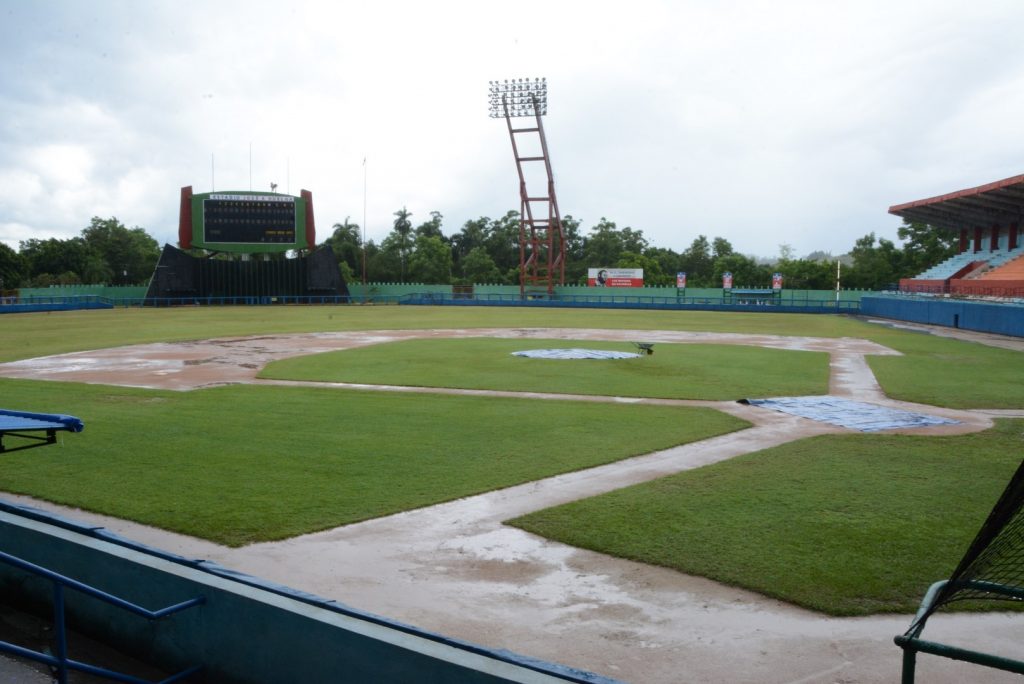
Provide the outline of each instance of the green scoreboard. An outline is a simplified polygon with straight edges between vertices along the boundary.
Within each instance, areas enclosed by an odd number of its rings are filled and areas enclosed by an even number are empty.
[[[179,220],[179,243],[183,249],[196,248],[219,252],[256,253],[280,252],[312,248],[315,243],[311,193],[303,190],[301,196],[251,191],[227,191],[193,194],[190,187],[182,188],[181,210]]]

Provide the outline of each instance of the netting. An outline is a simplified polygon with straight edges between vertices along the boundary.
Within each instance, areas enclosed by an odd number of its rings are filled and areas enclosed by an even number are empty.
[[[932,612],[941,605],[960,600],[975,599],[991,600],[995,599],[1024,600],[1024,490],[1024,462],[1022,462],[946,585],[937,596],[928,613]]]

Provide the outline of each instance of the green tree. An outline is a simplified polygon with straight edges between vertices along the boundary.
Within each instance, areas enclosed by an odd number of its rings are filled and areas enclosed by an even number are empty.
[[[796,260],[781,260],[775,265],[774,270],[782,274],[784,279],[784,287],[788,289],[811,289],[824,290],[833,289],[835,285],[835,265],[833,261],[813,260],[808,258]]]
[[[624,252],[629,252],[636,255],[643,254],[649,246],[641,231],[627,227],[619,229],[614,222],[602,217],[583,241],[583,257],[588,267],[593,268],[610,266],[618,263]]]
[[[615,264],[615,268],[643,269],[644,284],[650,286],[658,286],[667,285],[674,281],[675,273],[670,276],[663,271],[660,264],[654,257],[627,251],[621,254],[619,261]]]
[[[456,261],[460,260],[466,257],[473,249],[485,246],[490,220],[487,216],[466,221],[461,229],[451,237],[452,248]]]
[[[847,270],[843,280],[846,287],[878,290],[893,287],[901,277],[907,277],[903,261],[903,252],[895,247],[895,243],[883,238],[877,240],[873,232],[857,240],[850,253],[854,261],[852,268]]]
[[[362,273],[362,248],[359,225],[351,222],[347,216],[343,223],[336,223],[332,225],[333,232],[323,243],[330,246],[347,281],[351,279],[354,275]]]
[[[97,273],[102,262],[98,256],[90,254],[88,246],[82,238],[77,237],[66,240],[52,238],[41,240],[33,238],[19,243],[19,251],[28,264],[29,282],[38,286],[45,286],[59,282],[68,283],[82,282],[82,276],[87,273],[97,278],[94,282],[98,283],[108,281],[111,274],[107,271]]]
[[[925,224],[904,220],[903,224],[898,230],[898,238],[904,242],[902,247],[904,267],[908,273],[905,277],[910,277],[918,274],[956,254],[958,247],[958,236],[951,232],[934,228]]]
[[[389,235],[378,247],[372,240],[366,242],[367,276],[369,282],[388,283],[394,283],[399,282],[402,276],[402,267],[401,260],[397,246]]]
[[[566,283],[574,283],[586,278],[587,266],[584,259],[584,239],[580,232],[580,222],[571,215],[566,215],[561,219],[563,236],[565,241],[564,248],[566,262],[565,269],[565,277]]]
[[[410,221],[411,214],[404,206],[402,209],[394,213],[395,219],[391,236],[386,238],[385,243],[393,236],[392,248],[397,250],[401,266],[400,276],[401,282],[405,283],[405,277],[407,260],[412,248],[412,241],[411,237],[412,225]]]
[[[416,238],[415,246],[409,261],[409,274],[414,281],[430,284],[450,284],[452,271],[452,256],[450,248],[441,237],[433,236],[421,236]]]
[[[437,211],[430,211],[431,219],[421,224],[415,228],[415,233],[416,237],[436,237],[444,241],[448,242],[442,232],[441,228],[443,217],[441,213]]]
[[[713,287],[713,276],[714,264],[711,253],[710,243],[705,235],[699,235],[680,256],[680,270],[687,272],[688,284],[693,287]]]
[[[28,270],[26,259],[12,248],[0,241],[0,291],[14,289],[22,286],[23,282],[27,280]]]
[[[712,244],[712,258],[716,259],[734,254],[734,250],[732,245],[727,239],[719,237],[714,237]]]
[[[736,253],[731,253],[717,258],[714,262],[712,278],[713,282],[720,284],[723,273],[730,272],[733,276],[734,287],[743,287],[764,288],[770,286],[771,280],[771,271],[768,267],[757,264],[755,260],[747,256]]]
[[[480,246],[473,248],[461,261],[461,284],[495,284],[502,282],[502,275],[495,263],[484,247]]]
[[[85,282],[95,283],[106,282],[123,285],[145,283],[152,275],[160,255],[160,245],[140,227],[128,229],[115,217],[104,219],[93,216],[89,226],[82,231],[81,236],[90,254],[80,274]],[[99,257],[98,262],[93,257]]]
[[[520,248],[520,226],[519,213],[515,211],[509,211],[502,217],[491,221],[488,228],[484,246],[494,261],[496,266],[504,275],[503,279],[506,284],[519,284]]]

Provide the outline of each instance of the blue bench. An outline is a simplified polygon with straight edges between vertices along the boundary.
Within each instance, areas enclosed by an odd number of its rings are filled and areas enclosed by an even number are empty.
[[[84,428],[83,422],[76,417],[60,414],[49,414],[26,412],[0,409],[0,453],[15,451],[55,443],[57,431],[81,432]],[[4,438],[9,436],[30,440],[29,443],[14,447],[5,447]]]

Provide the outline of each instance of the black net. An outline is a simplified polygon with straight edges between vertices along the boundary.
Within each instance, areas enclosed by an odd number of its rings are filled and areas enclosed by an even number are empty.
[[[992,600],[997,599],[1024,600],[1024,491],[1024,462],[1022,462],[993,509],[947,584],[938,595],[929,613],[949,602],[970,599]]]

